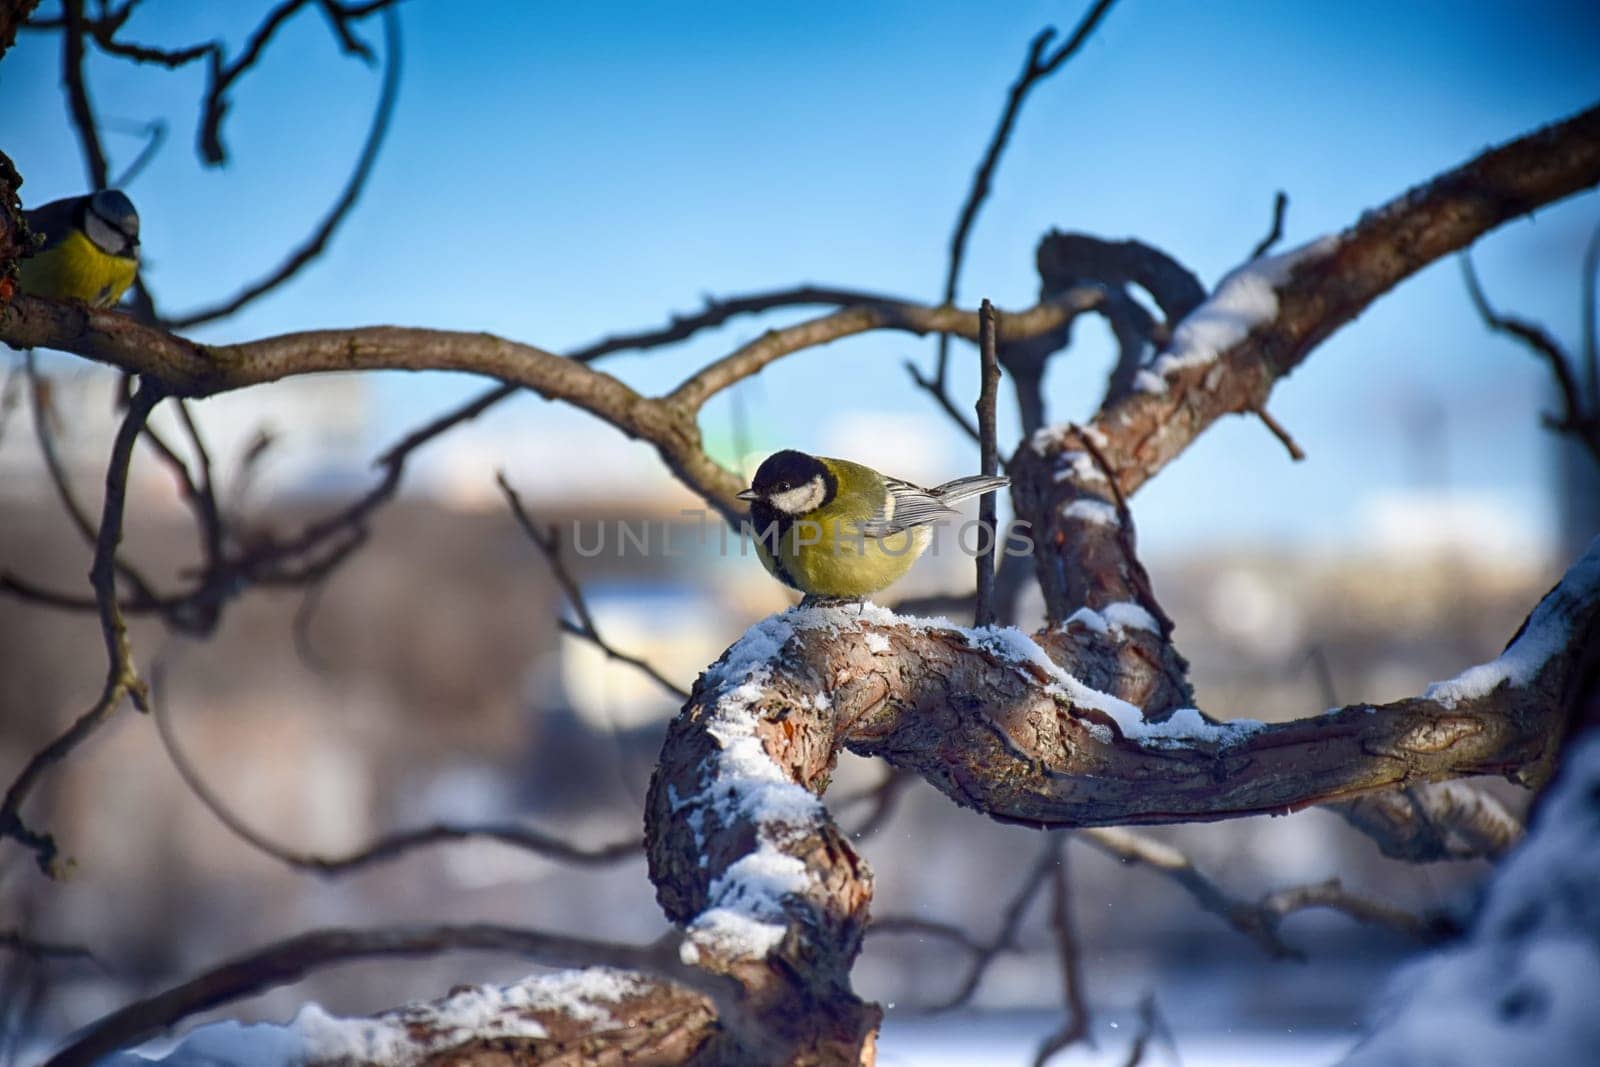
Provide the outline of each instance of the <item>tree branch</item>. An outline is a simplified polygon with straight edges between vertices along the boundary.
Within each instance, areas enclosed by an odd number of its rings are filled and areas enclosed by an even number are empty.
[[[992,180],[1026,98],[1036,84],[1060,68],[1083,46],[1114,0],[1097,0],[1068,39],[1053,53],[1047,56],[1045,51],[1055,34],[1054,28],[1047,28],[1036,35],[1030,43],[1023,67],[1008,93],[1007,101],[985,153],[978,166],[952,235],[942,303],[949,306],[954,303],[967,242],[979,211],[990,192]],[[947,375],[948,341],[941,337],[934,380],[942,394]]]
[[[0,801],[0,838],[10,836],[32,850],[42,871],[53,877],[58,848],[52,836],[29,829],[21,819],[22,803],[45,770],[64,759],[105,721],[127,695],[142,711],[145,707],[145,687],[135,671],[123,618],[117,602],[115,556],[122,535],[128,474],[133,449],[153,407],[166,395],[159,382],[141,379],[113,442],[106,478],[104,500],[89,579],[95,592],[107,659],[107,674],[99,698],[69,728],[29,760]]]
[[[414,957],[466,950],[509,953],[551,966],[604,965],[637,968],[660,975],[687,988],[723,995],[719,986],[703,974],[683,965],[676,957],[676,937],[652,945],[637,946],[488,924],[459,926],[401,926],[360,929],[336,928],[307,932],[225,962],[180,985],[132,1003],[94,1023],[46,1061],[45,1067],[89,1067],[113,1052],[156,1035],[186,1017],[300,979],[318,969],[355,960]]]

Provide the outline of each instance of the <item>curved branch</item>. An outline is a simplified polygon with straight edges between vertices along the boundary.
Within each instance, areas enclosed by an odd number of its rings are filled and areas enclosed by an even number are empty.
[[[398,96],[402,63],[400,21],[393,7],[385,7],[383,14],[385,41],[385,69],[381,89],[365,142],[341,194],[309,237],[274,270],[221,303],[192,312],[167,318],[172,329],[184,329],[229,316],[293,278],[302,268],[321,255],[339,227],[358,201],[385,140]],[[208,115],[209,142],[203,134],[202,143],[215,143],[218,163],[222,152],[218,132],[209,123],[219,123],[225,110],[225,99],[217,92],[218,107]],[[341,34],[348,32],[343,21],[335,17],[334,22]]]
[[[640,842],[636,839],[591,848],[575,844],[531,827],[511,823],[467,825],[436,824],[386,835],[365,846],[342,855],[330,856],[289,848],[267,838],[237,815],[209,786],[177,740],[163,701],[153,698],[150,709],[164,750],[192,794],[233,834],[252,847],[290,867],[324,876],[336,876],[398,858],[407,853],[436,844],[486,839],[574,866],[605,866],[640,855]]]
[[[1105,502],[1108,476],[1129,497],[1224,414],[1261,411],[1275,382],[1292,371],[1322,341],[1401,280],[1471,242],[1493,227],[1600,181],[1600,106],[1500,146],[1366,214],[1348,229],[1287,254],[1251,262],[1225,279],[1211,297],[1180,322],[1168,350],[1138,374],[1135,391],[1108,405],[1086,427],[1058,426],[1038,432],[1009,464],[1018,516],[1032,523],[1038,544],[1053,546],[1035,559],[1050,620],[1067,621],[1080,607],[1098,611],[1111,604],[1129,601],[1153,613],[1157,605],[1139,585],[1136,561],[1126,557],[1124,531],[1092,505]],[[1091,445],[1105,458],[1103,465],[1088,461]]]

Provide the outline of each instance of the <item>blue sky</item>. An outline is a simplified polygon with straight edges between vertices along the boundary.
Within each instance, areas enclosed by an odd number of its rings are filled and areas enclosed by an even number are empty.
[[[615,330],[652,325],[713,295],[817,281],[936,298],[954,216],[1031,34],[1048,23],[1068,32],[1086,4],[506,4],[467,19],[456,5],[417,0],[402,7],[407,67],[394,129],[365,197],[327,255],[292,284],[203,337],[234,340],[294,329],[389,322],[496,332],[559,351]],[[1346,225],[1367,209],[1485,148],[1600,99],[1600,18],[1589,4],[1121,2],[1082,53],[1031,97],[971,245],[960,296],[1019,308],[1034,300],[1033,245],[1049,227],[1146,240],[1173,252],[1211,286],[1264,234],[1274,191],[1290,193],[1286,246]],[[1415,277],[1324,346],[1276,393],[1272,407],[1311,456],[1293,465],[1260,426],[1235,418],[1214,429],[1134,502],[1144,542],[1158,550],[1194,539],[1345,539],[1375,492],[1449,489],[1484,494],[1540,530],[1551,523],[1550,448],[1535,415],[1548,401],[1545,369],[1477,325],[1451,261]],[[375,71],[339,56],[320,16],[303,13],[234,92],[228,167],[203,172],[190,151],[203,77],[96,59],[89,74],[104,115],[172,124],[164,154],[129,188],[144,217],[149,279],[169,310],[208,302],[275,264],[336,193],[358,145],[379,82]],[[774,367],[743,393],[761,445],[820,449],[863,440],[872,460],[915,476],[931,465],[958,474],[976,460],[907,383],[903,359],[930,360],[933,342],[886,333],[803,354]],[[1475,253],[1489,293],[1503,307],[1540,320],[1573,345],[1579,336],[1579,260],[1600,206],[1591,193],[1492,234]],[[0,142],[22,170],[29,203],[81,191],[84,179],[58,84],[55,36],[28,33],[0,66]],[[145,4],[125,36],[169,45],[222,35],[235,49],[264,4]],[[380,383],[366,433],[373,447],[478,386],[456,377],[392,375]],[[743,319],[679,349],[612,361],[611,371],[656,390],[790,315]],[[1053,413],[1081,419],[1098,396],[1111,353],[1103,328],[1088,324],[1049,378]],[[506,442],[608,433],[526,398],[475,431]],[[719,402],[706,410],[707,436],[726,441],[730,412]],[[114,160],[131,159],[137,139],[111,135]],[[643,476],[655,461],[638,448],[621,454]],[[1432,438],[1414,431],[1419,412],[1438,422]]]

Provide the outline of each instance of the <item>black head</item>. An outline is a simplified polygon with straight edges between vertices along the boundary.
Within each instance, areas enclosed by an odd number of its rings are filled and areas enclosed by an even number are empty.
[[[814,456],[795,450],[782,450],[768,457],[757,470],[750,489],[738,494],[743,499],[754,501],[789,515],[801,514],[815,509],[832,500],[837,491],[837,480],[824,464]]]

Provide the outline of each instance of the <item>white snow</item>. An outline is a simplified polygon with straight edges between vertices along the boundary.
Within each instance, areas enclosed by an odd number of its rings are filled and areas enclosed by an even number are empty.
[[[1087,498],[1079,498],[1060,508],[1063,517],[1100,525],[1116,526],[1119,522],[1118,511],[1114,505],[1098,500]]]
[[[1531,682],[1550,658],[1565,649],[1570,641],[1572,619],[1585,602],[1600,594],[1600,537],[1596,537],[1582,557],[1571,566],[1559,584],[1535,608],[1521,633],[1496,659],[1469,668],[1453,679],[1432,683],[1423,695],[1451,710],[1460,702],[1484,697],[1503,684],[1522,686]]]
[[[868,649],[873,655],[884,655],[890,653],[891,645],[887,638],[876,631],[865,633],[865,642]]]
[[[1109,631],[1109,625],[1099,613],[1088,607],[1084,606],[1079,608],[1066,620],[1065,625],[1069,626],[1075,623],[1081,624],[1093,632],[1106,635]]]
[[[1158,394],[1166,391],[1166,378],[1176,371],[1212,363],[1223,352],[1244,340],[1256,327],[1273,320],[1278,312],[1278,289],[1287,284],[1296,268],[1305,262],[1326,256],[1339,244],[1339,235],[1329,235],[1276,256],[1266,256],[1250,261],[1225,276],[1208,299],[1178,323],[1169,346],[1146,371],[1135,376],[1135,387],[1138,391]]]
[[[1411,1067],[1417,1065],[1484,1067],[1533,1062],[1552,1065],[1600,1063],[1600,896],[1594,889],[1600,882],[1600,737],[1592,735],[1573,743],[1527,838],[1494,876],[1470,936],[1401,970],[1379,1000],[1369,1035],[1344,1062],[1344,1067]]]
[[[1159,635],[1160,629],[1156,621],[1147,609],[1134,602],[1113,602],[1100,609],[1100,614],[1113,629],[1141,629]]]
[[[643,991],[647,983],[636,975],[609,968],[597,967],[535,976],[507,986],[480,986],[458,989],[439,1002],[412,1005],[370,1018],[344,1018],[331,1015],[315,1004],[305,1004],[288,1024],[241,1024],[232,1021],[199,1027],[163,1053],[137,1049],[107,1060],[108,1067],[129,1067],[156,1061],[174,1067],[285,1067],[317,1061],[377,1063],[390,1067],[406,1067],[426,1061],[432,1054],[475,1038],[546,1039],[548,1031],[531,1013],[557,1013],[597,1029],[618,1025],[607,1006]]]
[[[1083,451],[1069,451],[1061,454],[1057,459],[1080,485],[1098,481],[1103,482],[1107,481],[1106,475],[1090,453]],[[1055,481],[1065,480],[1061,471],[1057,470]]]

